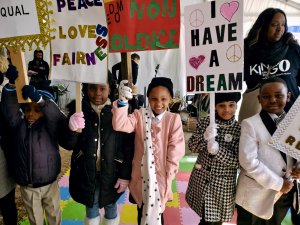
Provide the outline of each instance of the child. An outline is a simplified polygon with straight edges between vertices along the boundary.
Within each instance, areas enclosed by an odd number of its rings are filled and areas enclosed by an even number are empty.
[[[138,224],[144,224],[159,225],[163,223],[163,212],[167,201],[173,198],[171,186],[172,181],[178,171],[179,161],[183,156],[185,152],[185,143],[180,115],[166,111],[173,96],[173,83],[169,78],[161,77],[157,77],[152,79],[147,91],[147,95],[150,107],[136,110],[128,116],[127,109],[127,100],[132,98],[131,89],[125,85],[128,81],[121,81],[119,89],[119,101],[113,102],[113,129],[126,132],[135,132],[135,148],[131,178],[129,185],[130,192],[138,206]]]
[[[237,103],[241,97],[240,93],[237,92],[233,93],[215,93],[215,99],[216,121],[216,126],[210,126],[210,117],[205,117],[200,119],[196,130],[188,141],[188,146],[191,151],[199,154],[190,178],[186,194],[186,200],[190,207],[202,218],[199,225],[220,225],[224,222],[231,220],[233,214],[237,171],[239,167],[238,158],[238,147],[240,132],[240,125],[235,119],[235,114],[237,107]]]
[[[300,179],[300,171],[294,159],[268,144],[271,137],[276,129],[276,121],[280,120],[285,116],[284,108],[287,102],[290,101],[290,93],[284,80],[276,77],[273,77],[263,81],[260,87],[258,99],[262,108],[261,112],[253,116],[242,121],[240,142],[239,147],[239,160],[242,168],[239,176],[237,190],[236,200],[238,213],[237,225],[256,225],[260,224],[269,225],[280,225],[288,210],[292,205],[293,183],[290,179]],[[278,200],[275,199],[279,191],[283,193]]]
[[[68,130],[67,118],[59,109],[53,100],[53,96],[47,91],[37,90],[32,86],[26,85],[22,88],[22,94],[24,99],[30,98],[32,102],[20,105],[17,101],[15,87],[12,83],[16,77],[15,75],[14,79],[8,76],[10,83],[4,87],[2,95],[2,105],[3,113],[10,126],[15,129],[14,152],[13,158],[14,162],[14,176],[16,181],[20,186],[21,195],[29,218],[30,224],[38,224],[39,225],[44,223],[44,211],[49,225],[61,225],[60,195],[57,178],[61,168],[61,161],[58,143],[63,144],[64,130]],[[24,110],[24,115],[20,110],[20,106]]]
[[[111,90],[109,84],[106,83],[102,84],[83,84],[83,95],[82,108],[83,112],[76,113],[70,117],[69,126],[73,133],[73,139],[69,147],[73,149],[71,164],[70,181],[70,191],[72,198],[76,201],[85,205],[86,211],[86,216],[84,220],[84,225],[100,225],[100,219],[99,208],[104,207],[105,212],[103,225],[118,225],[120,218],[118,214],[116,202],[127,188],[130,179],[131,173],[133,153],[133,135],[114,131],[112,127],[112,120],[111,103],[109,96]],[[74,111],[75,107],[69,106],[70,110]],[[76,132],[78,128],[83,130],[80,133]]]

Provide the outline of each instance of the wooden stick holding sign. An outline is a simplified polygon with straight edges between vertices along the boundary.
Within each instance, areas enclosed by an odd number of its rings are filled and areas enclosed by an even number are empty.
[[[119,76],[121,75],[123,80],[128,80],[128,83],[129,87],[133,89],[134,86],[132,82],[132,70],[131,57],[131,53],[125,52],[127,53],[123,53],[122,51],[121,56],[121,70],[122,74],[119,74]],[[131,90],[133,91],[133,95],[136,91],[136,90]]]
[[[81,112],[82,110],[82,83],[80,82],[76,82],[76,98],[75,96],[76,102],[75,100],[76,104],[76,112]],[[78,133],[82,133],[80,132],[83,130],[79,129],[77,131]]]
[[[19,104],[20,103],[32,102],[31,101],[30,99],[24,100],[22,96],[22,89],[24,85],[28,84],[28,79],[26,66],[25,62],[24,53],[21,48],[21,47],[14,48],[12,47],[8,47],[8,49],[12,64],[17,68],[18,73],[18,77],[15,82],[16,87],[16,91]]]

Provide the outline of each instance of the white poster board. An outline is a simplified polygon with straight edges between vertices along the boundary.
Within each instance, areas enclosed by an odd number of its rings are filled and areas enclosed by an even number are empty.
[[[219,0],[217,1],[212,1],[190,6],[186,6],[184,10],[185,35],[187,83],[187,93],[216,92],[233,92],[242,90],[243,76],[243,1],[239,0],[233,1]]]
[[[277,149],[298,160],[300,160],[300,97],[298,97],[284,119],[280,122],[278,127],[272,137],[269,143],[272,146]]]
[[[37,13],[35,0],[2,0],[0,3],[0,39],[5,38],[20,36],[39,34],[40,30]]]
[[[51,43],[52,49],[51,59],[52,65],[51,79],[67,80],[72,81],[92,83],[105,83],[107,80],[107,64],[108,32],[103,0],[87,1],[75,0],[73,1],[61,0],[53,2],[53,18],[55,21],[54,28],[56,29],[55,38]]]

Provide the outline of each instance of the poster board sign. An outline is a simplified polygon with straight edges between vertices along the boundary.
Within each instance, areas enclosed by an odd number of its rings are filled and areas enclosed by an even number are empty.
[[[75,0],[55,0],[53,4],[53,14],[55,33],[54,32],[55,39],[51,42],[52,48],[51,60],[52,62],[52,68],[51,79],[56,79],[92,83],[103,83],[107,81],[107,54],[108,42],[107,40],[108,32],[104,7],[104,4],[102,0],[87,1]]]
[[[46,0],[8,0],[0,2],[0,27],[6,29],[1,29],[0,34],[0,47],[13,47],[17,52],[20,47],[24,52],[26,45],[31,51],[33,47],[41,47],[45,48],[47,44],[51,41],[51,32],[49,16],[51,13],[48,9],[49,2]]]
[[[0,27],[3,29],[0,29],[0,38],[5,38],[21,36],[29,35],[40,34],[40,30],[37,13],[35,0],[6,0],[0,2]]]
[[[164,49],[179,48],[180,24],[180,0],[105,0],[105,6],[109,31],[109,52],[126,52],[150,50],[159,50]]]
[[[269,142],[270,145],[277,149],[298,160],[300,160],[300,97],[298,97],[293,105],[283,120],[280,122],[278,127]]]
[[[230,1],[226,0],[217,0],[184,7],[185,34],[187,85],[187,93],[216,92],[235,92],[242,90],[243,76],[243,0]]]

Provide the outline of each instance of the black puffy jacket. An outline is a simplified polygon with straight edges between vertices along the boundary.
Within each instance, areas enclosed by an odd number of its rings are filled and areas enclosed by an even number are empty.
[[[53,101],[46,99],[45,103],[40,107],[44,114],[43,116],[32,125],[28,124],[20,110],[20,104],[18,104],[15,91],[7,91],[4,87],[2,94],[2,100],[1,105],[3,112],[3,114],[10,127],[13,128],[14,132],[13,155],[12,156],[14,175],[16,181],[19,185],[39,187],[49,184],[56,180],[61,168],[61,158],[59,152],[59,144],[64,147],[66,130],[68,130],[67,122],[67,118]]]
[[[96,113],[92,108],[89,102],[83,100],[82,105],[82,110],[84,114],[85,122],[85,127],[81,133],[73,132],[73,140],[68,143],[71,144],[67,147],[73,149],[73,153],[71,159],[70,186],[70,194],[74,200],[87,206],[92,207],[94,200],[94,196],[96,180],[96,167],[97,151],[99,138],[98,131],[100,131],[100,147],[101,145],[100,155],[101,159],[100,164],[100,186],[99,205],[101,208],[106,205],[116,202],[122,193],[118,194],[114,186],[118,178],[130,180],[131,176],[134,140],[134,134],[130,134],[114,131],[112,127],[112,114],[110,105],[104,107],[101,112],[100,119]]]

